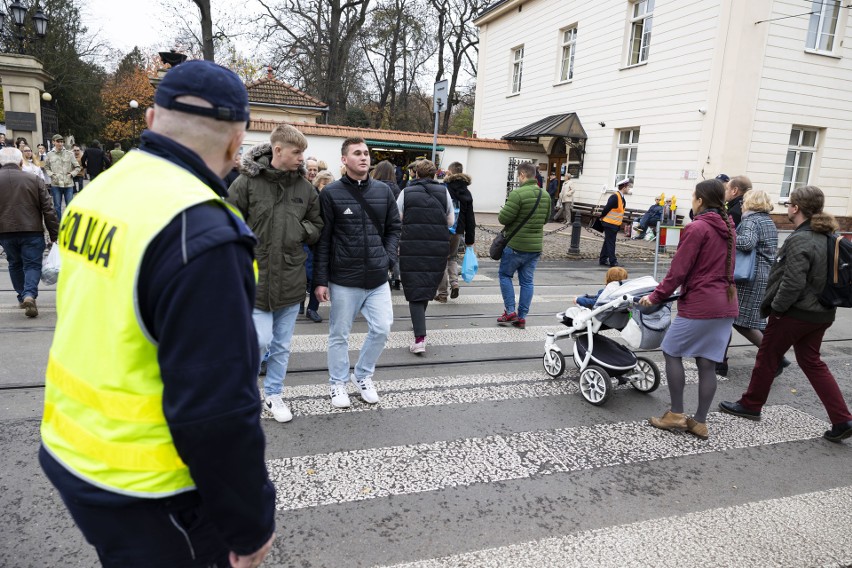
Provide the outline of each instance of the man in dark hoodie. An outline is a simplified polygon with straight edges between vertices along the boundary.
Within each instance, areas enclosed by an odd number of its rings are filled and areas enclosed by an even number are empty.
[[[823,306],[819,301],[818,294],[825,287],[828,269],[827,237],[839,228],[834,216],[823,212],[825,194],[816,186],[806,186],[793,190],[787,204],[787,217],[797,228],[786,240],[770,272],[765,295],[760,307],[761,317],[768,317],[768,322],[758,351],[748,387],[738,402],[723,401],[718,405],[722,412],[753,420],[760,420],[762,408],[767,400],[779,365],[784,355],[792,345],[799,364],[825,408],[832,426],[822,437],[835,443],[852,436],[852,417],[835,378],[820,357],[821,344],[824,335],[835,319],[836,308]]]
[[[752,185],[750,179],[745,176],[736,176],[726,183],[726,204],[727,212],[733,221],[735,226],[738,226],[742,218],[742,204],[745,193],[751,189]]]
[[[449,174],[444,178],[456,211],[455,212],[456,223],[450,230],[450,247],[446,270],[437,292],[436,301],[446,304],[448,296],[454,299],[459,296],[459,259],[458,248],[463,235],[465,246],[473,246],[475,242],[475,218],[472,195],[468,188],[472,180],[468,175],[463,173],[463,165],[458,162],[453,162],[448,167]]]
[[[346,408],[351,405],[345,384],[350,381],[357,387],[364,402],[375,405],[379,398],[372,380],[376,364],[383,350],[393,322],[393,308],[390,289],[387,279],[388,270],[396,263],[401,230],[399,210],[391,190],[385,183],[369,177],[370,155],[366,142],[361,138],[347,138],[342,145],[342,162],[346,172],[341,179],[328,184],[320,194],[320,198],[324,227],[315,251],[314,266],[315,295],[321,301],[330,301],[328,356],[331,404],[336,408]],[[359,311],[367,319],[368,331],[352,375],[350,369],[348,340],[353,321]]]
[[[318,241],[323,225],[318,195],[311,183],[305,179],[304,157],[307,141],[301,132],[289,125],[281,124],[273,130],[269,143],[253,147],[243,159],[241,174],[230,187],[228,201],[238,208],[259,241],[256,255],[259,271],[253,318],[257,332],[261,355],[269,348],[269,355],[264,383],[264,407],[279,422],[289,422],[293,415],[281,397],[290,354],[290,346],[300,303],[305,300],[306,264],[307,255],[302,244],[312,245]]]

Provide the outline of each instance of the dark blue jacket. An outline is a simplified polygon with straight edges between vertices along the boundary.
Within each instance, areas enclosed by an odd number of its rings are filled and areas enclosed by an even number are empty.
[[[158,357],[164,385],[163,408],[178,453],[189,468],[198,490],[169,498],[171,502],[200,503],[229,548],[241,555],[257,551],[274,532],[275,493],[264,463],[265,438],[260,425],[260,403],[257,381],[259,350],[252,315],[256,287],[252,266],[255,240],[249,229],[222,206],[210,203],[194,206],[168,224],[148,246],[141,266],[137,290],[142,319],[158,343]],[[42,449],[39,456],[46,474],[67,501],[106,507],[162,507],[163,499],[140,499],[104,491],[74,476]],[[188,170],[222,196],[228,194],[223,180],[214,174],[195,152],[151,131],[142,134],[142,149]]]

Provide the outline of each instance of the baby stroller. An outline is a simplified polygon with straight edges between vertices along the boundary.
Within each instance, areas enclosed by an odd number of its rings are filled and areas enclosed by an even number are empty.
[[[565,337],[573,338],[573,360],[580,371],[579,385],[582,396],[593,405],[603,405],[610,397],[614,389],[611,378],[616,378],[619,384],[630,382],[635,389],[643,393],[653,392],[660,385],[660,371],[656,364],[648,358],[636,355],[628,348],[598,332],[609,329],[620,330],[623,338],[635,349],[654,349],[659,347],[671,321],[671,303],[676,297],[667,298],[664,303],[647,308],[641,308],[636,304],[641,297],[652,292],[658,284],[650,275],[626,281],[621,285],[617,282],[610,283],[601,294],[592,310],[574,305],[556,316],[569,329],[547,334],[543,363],[545,372],[556,379],[563,374],[566,367],[565,358],[556,341]]]

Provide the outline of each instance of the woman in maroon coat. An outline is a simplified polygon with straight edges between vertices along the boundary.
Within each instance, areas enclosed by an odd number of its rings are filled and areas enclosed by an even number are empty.
[[[723,360],[733,323],[738,314],[738,303],[733,276],[736,238],[734,226],[726,212],[724,185],[716,179],[698,182],[692,198],[692,209],[695,213],[695,220],[684,228],[678,248],[668,273],[652,294],[642,299],[640,305],[647,306],[657,304],[674,293],[677,288],[681,289],[676,317],[661,346],[665,359],[672,408],[660,418],[652,417],[649,422],[655,427],[668,430],[685,430],[702,439],[707,439],[706,417],[716,391],[715,364]],[[695,357],[699,378],[699,399],[697,411],[692,418],[686,418],[683,407],[683,395],[685,383],[683,357]]]

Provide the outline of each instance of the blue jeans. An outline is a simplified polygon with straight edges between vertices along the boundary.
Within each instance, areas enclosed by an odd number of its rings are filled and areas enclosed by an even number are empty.
[[[533,279],[536,266],[541,254],[540,252],[524,252],[516,251],[507,245],[502,256],[498,272],[500,287],[506,313],[510,314],[515,311],[515,296],[513,284],[513,276],[517,271],[520,288],[519,302],[517,312],[519,318],[524,319],[529,311],[534,291]]]
[[[328,365],[331,384],[345,384],[349,379],[350,366],[348,341],[353,321],[359,311],[364,315],[368,325],[368,332],[358,358],[354,371],[355,377],[361,379],[374,374],[376,363],[384,348],[393,323],[393,308],[389,284],[385,283],[374,289],[366,289],[337,285],[330,282],[329,289],[331,303],[329,321]]]
[[[74,194],[74,185],[66,187],[51,186],[51,193],[58,220],[61,216],[62,207],[61,205],[62,199],[64,196],[66,209],[70,203]]]
[[[32,236],[0,236],[0,244],[6,253],[9,271],[13,287],[17,294],[18,302],[22,302],[25,297],[38,298],[38,286],[41,274],[43,255],[45,248],[45,242],[43,234]]]
[[[269,353],[267,365],[267,373],[264,380],[264,392],[265,396],[281,394],[289,360],[291,343],[299,307],[299,303],[270,312],[253,308],[252,318],[257,332],[261,356],[262,358],[268,349]]]

